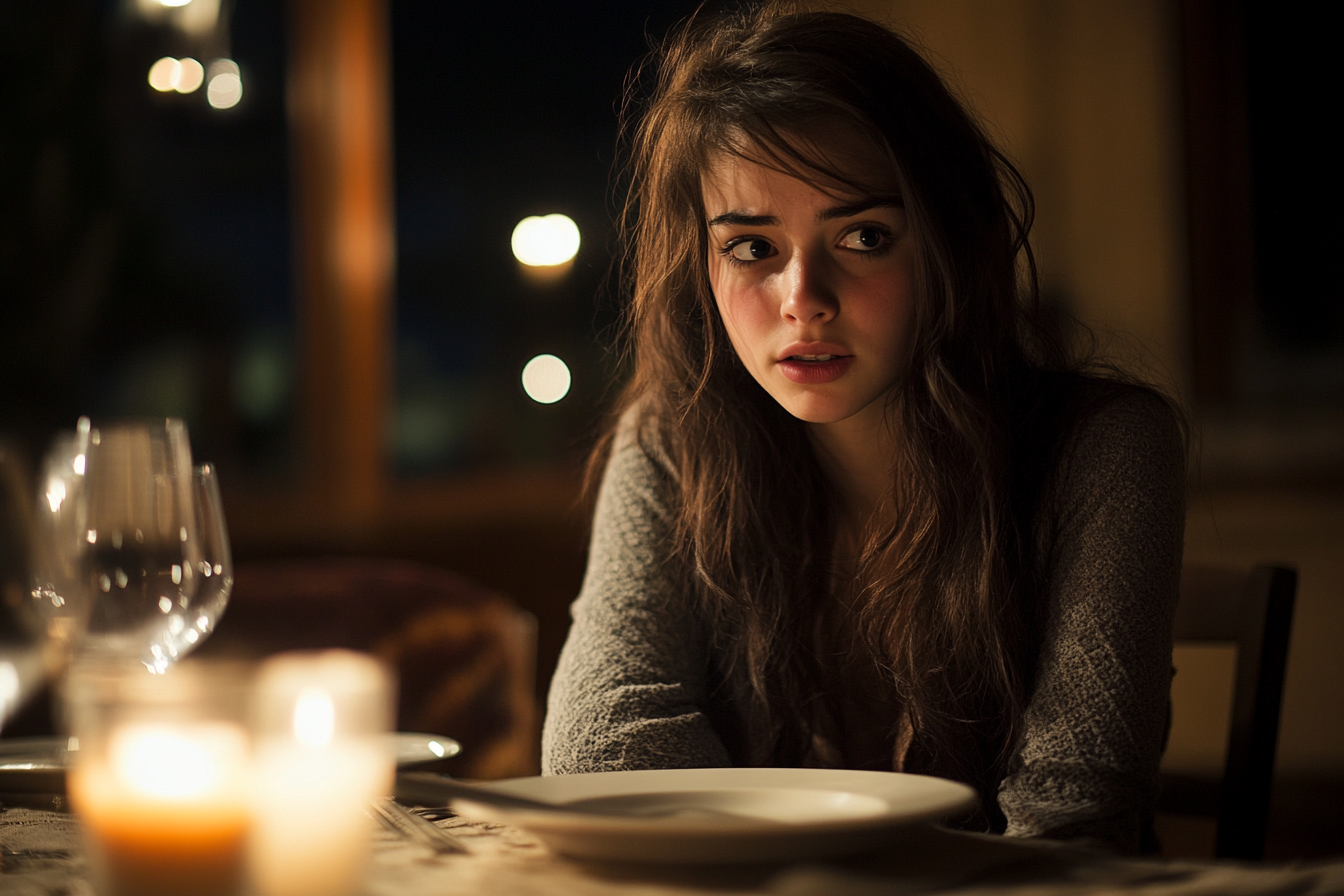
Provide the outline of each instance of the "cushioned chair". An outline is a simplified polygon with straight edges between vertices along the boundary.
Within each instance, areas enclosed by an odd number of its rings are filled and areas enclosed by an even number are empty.
[[[1249,571],[1188,564],[1183,571],[1174,630],[1175,642],[1219,642],[1236,644],[1236,670],[1226,764],[1221,781],[1212,786],[1191,778],[1164,775],[1159,811],[1179,815],[1216,815],[1216,856],[1257,860],[1263,857],[1287,656],[1297,582],[1296,570],[1280,566],[1257,566]]]
[[[535,619],[508,599],[442,569],[397,561],[345,558],[314,558],[240,566],[229,606],[198,655],[259,657],[283,650],[341,647],[372,652],[396,670],[399,680],[398,729],[443,734],[463,743],[462,755],[438,764],[437,770],[477,779],[536,774],[538,765],[535,683]]]

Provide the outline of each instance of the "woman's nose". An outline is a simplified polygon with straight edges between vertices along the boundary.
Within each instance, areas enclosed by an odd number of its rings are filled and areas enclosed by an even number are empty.
[[[782,317],[791,323],[808,324],[824,323],[835,317],[838,310],[838,298],[834,289],[833,278],[825,259],[800,251],[790,259],[781,278],[783,290],[780,312]]]

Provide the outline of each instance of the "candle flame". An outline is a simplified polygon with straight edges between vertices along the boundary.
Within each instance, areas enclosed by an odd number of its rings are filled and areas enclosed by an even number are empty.
[[[241,733],[230,730],[227,726],[205,725],[188,728],[165,725],[128,726],[115,732],[109,745],[109,760],[115,775],[133,790],[151,796],[169,800],[188,800],[216,791],[224,784],[228,764],[243,752]]]

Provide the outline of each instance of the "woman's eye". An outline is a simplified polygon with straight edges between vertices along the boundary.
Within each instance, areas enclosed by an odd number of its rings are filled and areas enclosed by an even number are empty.
[[[888,234],[883,230],[877,227],[860,227],[846,234],[841,241],[841,247],[862,252],[869,252],[883,247],[888,240]]]
[[[775,249],[766,239],[746,239],[729,246],[729,254],[738,261],[749,262],[765,259],[775,254]]]

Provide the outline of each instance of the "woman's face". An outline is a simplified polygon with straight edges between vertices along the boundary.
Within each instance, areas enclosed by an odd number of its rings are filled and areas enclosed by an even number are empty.
[[[796,178],[737,157],[721,156],[701,180],[709,234],[708,272],[718,309],[737,355],[759,384],[794,417],[813,424],[883,420],[886,398],[901,381],[907,367],[914,301],[914,246],[896,180],[884,159],[871,150],[839,157],[844,171],[856,183],[892,185],[878,195],[857,194],[838,187],[828,194]]]

